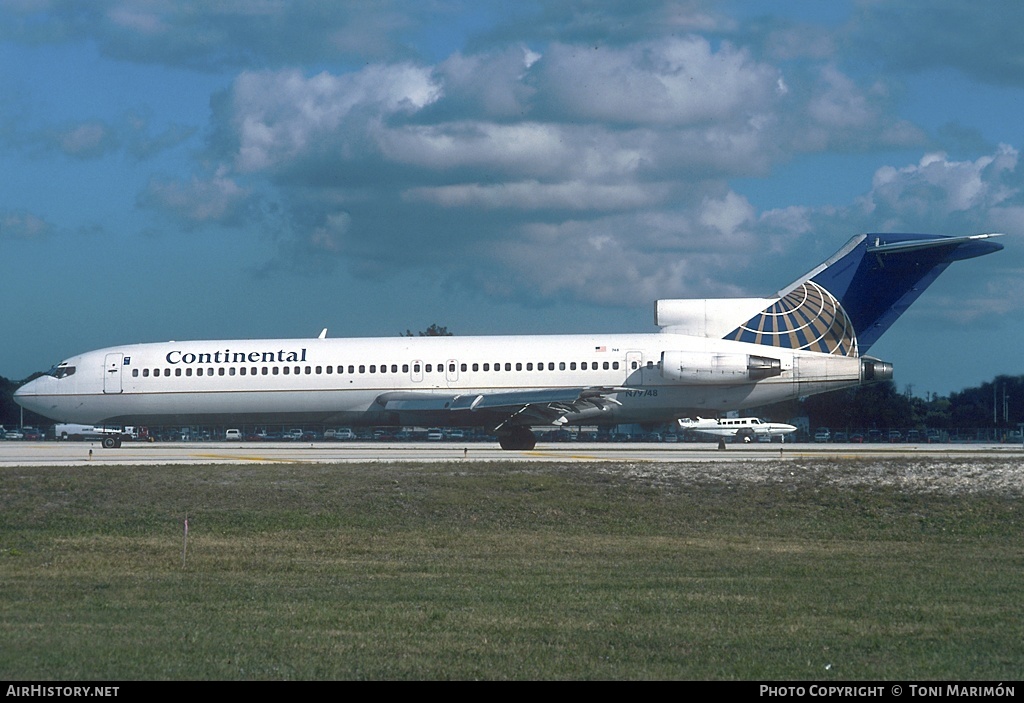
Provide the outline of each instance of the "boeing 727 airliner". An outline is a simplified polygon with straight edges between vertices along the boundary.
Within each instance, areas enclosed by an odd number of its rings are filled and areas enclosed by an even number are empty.
[[[401,425],[487,427],[496,433],[503,449],[531,450],[537,441],[530,427],[546,425],[673,422],[682,415],[712,415],[892,378],[892,366],[864,353],[950,263],[1002,250],[993,233],[951,237],[922,234],[860,234],[822,264],[769,298],[660,300],[655,303],[655,322],[662,330],[652,334],[324,339],[197,341],[138,344],[106,348],[69,358],[15,392],[20,405],[59,422],[132,425],[298,423],[389,426]]]

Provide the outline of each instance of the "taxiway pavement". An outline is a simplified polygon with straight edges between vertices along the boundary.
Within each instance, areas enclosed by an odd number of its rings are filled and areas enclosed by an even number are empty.
[[[938,457],[1024,456],[1024,447],[1019,444],[898,444],[868,445],[846,444],[728,444],[723,451],[714,443],[642,444],[567,443],[559,444],[540,444],[532,451],[503,451],[496,444],[460,443],[293,442],[271,443],[203,442],[126,443],[119,449],[103,449],[98,442],[0,441],[0,467],[31,466],[70,466],[95,464],[148,466],[172,465],[270,463],[429,462],[468,460],[477,461],[523,461],[714,462],[819,458],[850,459],[855,458]]]

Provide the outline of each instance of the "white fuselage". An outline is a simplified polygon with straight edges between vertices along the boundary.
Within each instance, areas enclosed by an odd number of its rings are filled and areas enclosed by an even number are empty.
[[[464,396],[565,388],[603,388],[612,403],[567,415],[564,420],[601,423],[672,421],[689,411],[721,413],[859,384],[862,374],[861,359],[660,332],[650,334],[193,341],[140,344],[106,348],[69,358],[51,373],[34,380],[16,391],[19,404],[59,422],[136,424],[302,422],[326,424],[434,424],[485,425],[494,420],[481,413],[478,424],[470,411],[455,415],[442,409],[407,417],[386,408],[388,398]],[[746,359],[747,355],[777,359],[777,375],[753,380],[709,373],[681,380],[678,358]],[[662,368],[662,360],[671,358],[676,367],[672,373]]]

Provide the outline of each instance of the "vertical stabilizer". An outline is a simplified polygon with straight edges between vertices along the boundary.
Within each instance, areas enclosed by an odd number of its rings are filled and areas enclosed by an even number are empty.
[[[1001,244],[989,240],[999,234],[983,234],[955,237],[925,234],[891,234],[873,233],[857,235],[826,261],[778,293],[779,300],[726,335],[726,339],[847,356],[856,356],[867,351],[951,262],[992,253],[1003,248]]]

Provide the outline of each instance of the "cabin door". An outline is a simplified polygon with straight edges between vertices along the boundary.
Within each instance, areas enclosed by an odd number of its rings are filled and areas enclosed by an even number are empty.
[[[117,394],[122,392],[122,384],[121,373],[123,357],[122,353],[109,353],[105,355],[104,370],[104,393],[109,394]]]
[[[643,385],[642,371],[643,355],[641,351],[628,351],[626,355],[626,383],[633,385]]]

